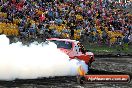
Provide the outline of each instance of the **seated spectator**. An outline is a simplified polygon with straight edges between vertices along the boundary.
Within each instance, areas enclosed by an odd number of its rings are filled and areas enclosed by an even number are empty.
[[[124,37],[125,39],[125,35],[129,36],[131,33],[131,28],[132,30],[131,23],[131,14],[125,10],[121,8],[127,7],[126,5],[129,3],[121,3],[123,4],[118,3],[121,7],[120,9],[117,9],[117,2],[115,5],[115,2],[111,1],[111,2],[107,0],[107,2],[105,2],[105,0],[100,1],[100,2],[96,0],[86,0],[88,1],[82,0],[31,0],[2,0],[0,6],[0,33],[3,33],[7,35],[14,35],[21,36],[18,34],[33,34],[34,38],[39,35],[48,33],[54,37],[64,36],[62,37],[65,38],[79,39],[78,40],[81,38],[82,34],[87,36],[88,40],[93,42],[91,43],[95,43],[106,44],[105,41],[106,41],[111,44],[115,44],[118,35],[119,36],[123,39]],[[82,32],[87,29],[86,33],[82,33]],[[126,39],[122,40],[122,41],[126,42]],[[127,40],[127,42],[131,42],[129,41]]]

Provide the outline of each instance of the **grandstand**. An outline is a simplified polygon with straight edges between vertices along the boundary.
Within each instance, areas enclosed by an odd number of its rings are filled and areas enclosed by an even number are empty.
[[[125,38],[130,40],[132,31],[131,30],[132,28],[131,23],[132,17],[131,13],[130,13],[123,9],[116,8],[116,4],[121,4],[122,7],[126,6],[127,2],[129,3],[131,2],[126,1],[123,3],[115,3],[109,0],[57,0],[1,0],[0,3],[0,34],[5,34],[8,36],[20,36],[30,38],[37,38],[34,36],[38,36],[40,35],[44,36],[45,32],[47,32],[51,37],[55,37],[68,38],[72,38],[73,35],[73,39],[80,40],[81,36],[85,36],[87,41],[94,43],[103,44],[101,43],[109,44],[110,46],[117,43],[119,36],[122,40],[123,43]],[[26,35],[28,36],[23,36]]]

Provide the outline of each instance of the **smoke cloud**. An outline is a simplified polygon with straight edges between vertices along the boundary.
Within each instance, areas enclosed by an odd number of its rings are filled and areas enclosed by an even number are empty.
[[[0,80],[6,80],[25,79],[34,79],[42,77],[46,77],[63,76],[74,76],[78,74],[78,72],[77,70],[80,65],[82,65],[83,69],[87,72],[88,71],[87,66],[84,62],[85,61],[79,61],[75,59],[71,60],[70,59],[67,55],[60,51],[54,43],[48,43],[50,44],[43,43],[39,44],[36,42],[32,43],[30,46],[22,45],[22,43],[20,42],[9,44],[9,39],[4,35],[0,35]]]

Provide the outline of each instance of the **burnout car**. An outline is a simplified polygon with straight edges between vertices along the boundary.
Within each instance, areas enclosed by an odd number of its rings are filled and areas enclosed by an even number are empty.
[[[78,41],[69,39],[65,39],[53,38],[49,38],[51,39],[47,39],[47,41],[52,42],[56,44],[58,49],[59,49],[63,52],[67,54],[70,58],[71,59],[76,59],[85,61],[86,65],[87,63],[89,68],[90,67],[92,62],[94,61],[94,54],[91,52],[87,52],[87,49],[86,51],[82,44]]]

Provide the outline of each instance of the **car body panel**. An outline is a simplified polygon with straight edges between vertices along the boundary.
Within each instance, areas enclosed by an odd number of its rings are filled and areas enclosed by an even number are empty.
[[[85,61],[86,64],[91,63],[94,61],[94,54],[91,52],[84,52],[79,50],[83,48],[80,48],[80,44],[82,46],[80,42],[75,40],[67,39],[52,38],[46,40],[52,42],[53,42],[57,44],[58,47],[56,48],[60,49],[60,50],[68,55],[70,59],[76,59],[74,58]],[[60,44],[57,43],[62,43],[62,45]]]

